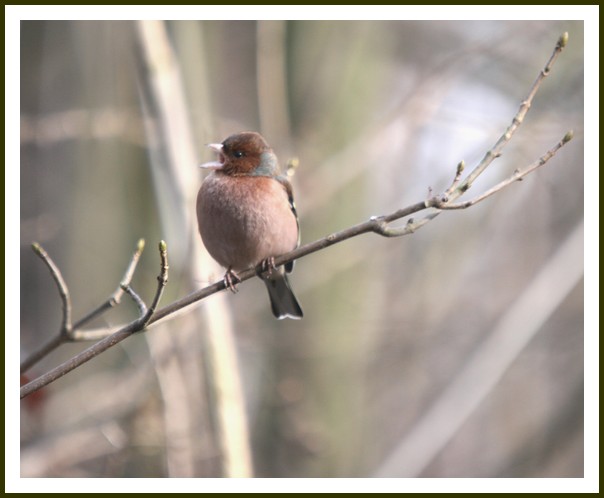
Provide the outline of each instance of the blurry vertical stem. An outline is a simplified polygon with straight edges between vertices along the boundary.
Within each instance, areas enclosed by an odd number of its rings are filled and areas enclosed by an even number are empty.
[[[168,190],[168,192],[158,192],[163,228],[169,243],[172,235],[176,241],[183,241],[186,272],[193,283],[207,280],[207,275],[201,275],[201,268],[208,268],[209,258],[201,249],[197,250],[197,238],[194,213],[194,190],[199,181],[196,153],[188,120],[187,109],[179,67],[167,34],[164,23],[156,21],[142,21],[137,23],[139,41],[143,57],[144,72],[141,81],[143,103],[155,124],[147,129],[156,150],[152,150],[156,160],[155,168],[160,176],[158,190]],[[199,314],[207,342],[208,368],[211,372],[207,381],[213,383],[210,387],[215,405],[209,408],[215,412],[210,418],[216,420],[218,431],[217,438],[222,458],[222,472],[224,477],[251,477],[252,470],[246,414],[230,317],[222,296],[217,296],[212,305],[200,308]],[[172,365],[169,375],[180,377],[181,389],[189,384],[189,376],[196,376],[195,372],[178,365]],[[172,406],[166,413],[166,429],[185,414],[179,413]],[[183,403],[182,396],[172,396],[168,388],[161,391],[175,403]],[[183,474],[177,469],[180,458],[175,458],[172,466],[167,462],[172,473]],[[182,431],[177,431],[178,441],[168,441],[168,444],[184,445],[188,443],[181,438]],[[184,220],[187,225],[178,233],[178,223]],[[163,336],[164,340],[169,340],[169,334],[153,334],[153,338]],[[162,195],[173,196],[162,202]],[[186,249],[192,248],[191,254],[187,254]],[[155,340],[149,335],[147,340]]]
[[[417,422],[395,447],[391,454],[381,465],[373,476],[381,478],[406,477],[421,477],[422,473],[487,397],[492,394],[496,385],[533,338],[543,329],[544,325],[560,307],[584,277],[583,255],[584,225],[579,223],[558,249],[533,277],[530,283],[507,310],[471,356],[465,361],[462,369],[450,381],[444,390],[421,416]]]
[[[269,137],[269,143],[278,144],[281,150],[290,153],[290,122],[287,89],[286,46],[286,21],[274,20],[264,21],[257,21],[257,40],[256,73],[261,131],[265,136]]]

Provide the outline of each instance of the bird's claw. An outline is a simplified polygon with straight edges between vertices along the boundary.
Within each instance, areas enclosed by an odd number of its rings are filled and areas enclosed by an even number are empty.
[[[237,293],[238,291],[236,285],[242,281],[235,272],[230,268],[229,268],[225,274],[223,279],[226,287],[228,289],[233,293]]]
[[[275,257],[268,257],[261,262],[259,276],[268,279],[272,275],[273,271],[276,271],[275,261]]]

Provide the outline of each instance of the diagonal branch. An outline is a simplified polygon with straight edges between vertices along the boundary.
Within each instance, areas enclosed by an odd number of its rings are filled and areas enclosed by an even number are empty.
[[[503,148],[510,140],[513,134],[522,123],[536,93],[545,77],[549,74],[556,59],[568,40],[568,34],[564,33],[559,39],[553,54],[535,81],[527,97],[522,103],[511,124],[479,163],[463,181],[464,161],[458,164],[454,178],[449,188],[443,193],[385,215],[372,217],[364,222],[326,236],[320,239],[302,246],[286,254],[274,258],[275,265],[279,266],[365,233],[374,233],[387,237],[397,237],[413,233],[447,209],[463,209],[478,203],[524,177],[546,163],[565,145],[572,139],[572,132],[568,132],[561,141],[532,164],[521,170],[516,170],[512,176],[473,199],[460,203],[452,203],[467,191],[492,162],[495,158],[500,156]],[[21,388],[21,398],[52,382],[133,334],[209,296],[226,288],[224,279],[188,295],[160,309],[156,309],[167,280],[168,267],[165,242],[161,241],[160,246],[161,270],[158,279],[158,287],[152,304],[146,311],[139,305],[141,317],[111,334],[79,354]],[[418,220],[409,217],[404,227],[390,227],[391,223],[427,209],[435,209]],[[262,265],[238,273],[240,282],[250,279],[262,271]],[[121,288],[134,296],[134,292],[122,282]]]

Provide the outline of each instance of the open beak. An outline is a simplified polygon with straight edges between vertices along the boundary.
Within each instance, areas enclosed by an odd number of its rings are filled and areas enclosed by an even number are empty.
[[[219,143],[217,144],[207,144],[207,148],[208,147],[215,151],[218,155],[218,161],[213,161],[207,162],[200,165],[201,168],[210,169],[219,169],[223,167],[225,159],[223,152],[222,153],[223,145]]]

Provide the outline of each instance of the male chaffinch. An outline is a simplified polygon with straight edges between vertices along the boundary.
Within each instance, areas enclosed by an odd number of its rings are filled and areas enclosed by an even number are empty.
[[[289,284],[286,274],[293,270],[293,261],[278,269],[274,269],[274,257],[295,249],[299,244],[299,227],[291,185],[285,177],[281,176],[277,157],[261,135],[254,132],[243,132],[228,137],[220,144],[207,145],[218,153],[218,160],[202,164],[201,167],[214,170],[203,182],[197,196],[197,212],[199,231],[204,244],[210,254],[218,263],[227,268],[224,281],[230,289],[236,291],[233,283],[237,278],[236,272],[261,264],[268,270],[261,275],[268,289],[273,315],[279,319],[286,318],[300,319],[304,314]]]

